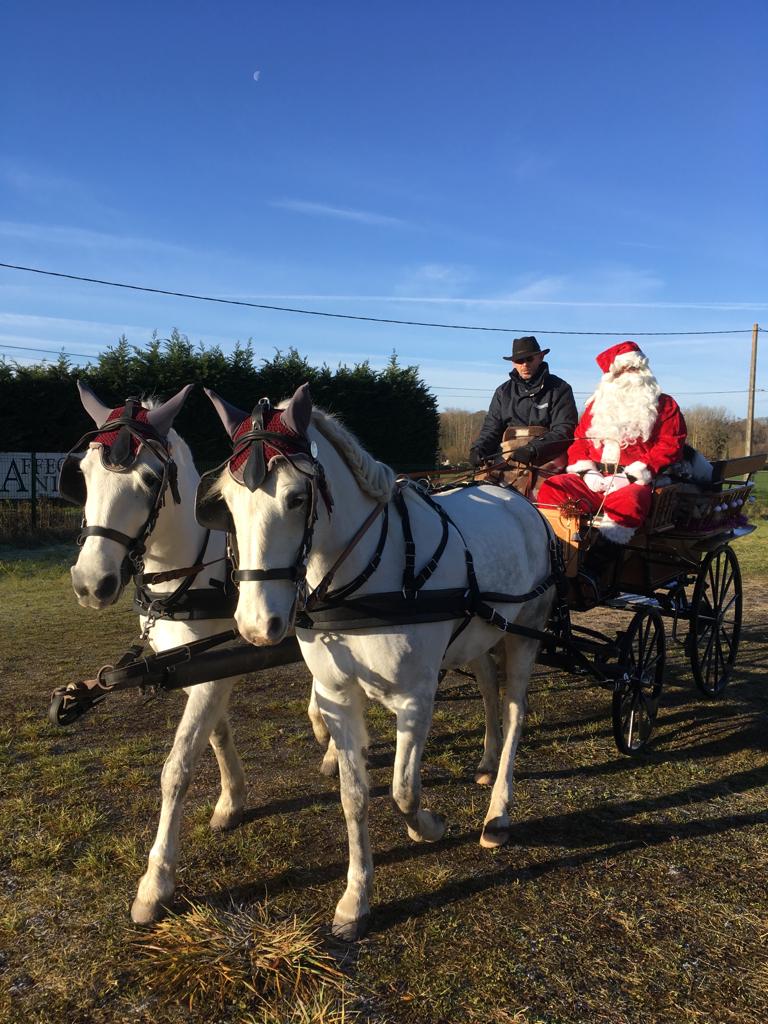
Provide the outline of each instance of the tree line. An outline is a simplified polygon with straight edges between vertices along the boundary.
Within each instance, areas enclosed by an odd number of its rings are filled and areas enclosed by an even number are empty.
[[[56,362],[26,366],[0,357],[0,437],[5,451],[65,451],[94,426],[80,404],[76,381],[86,382],[106,405],[120,406],[127,397],[144,395],[167,399],[187,383],[199,383],[213,389],[242,410],[250,411],[261,396],[267,396],[275,403],[291,395],[298,386],[309,381],[314,404],[338,416],[376,458],[404,472],[435,467],[439,440],[439,419],[436,400],[414,366],[400,366],[394,353],[384,370],[376,370],[366,361],[350,366],[313,366],[293,348],[258,360],[251,343],[237,344],[229,355],[216,346],[196,345],[175,329],[169,339],[154,338],[145,346],[132,346],[124,335],[86,367],[75,367],[63,353]],[[221,423],[201,388],[194,389],[174,425],[189,444],[199,466],[214,465],[226,456],[228,445]]]
[[[735,417],[722,406],[697,405],[683,409],[688,431],[688,442],[711,460],[743,456],[745,449],[746,419]],[[455,466],[466,464],[471,443],[478,435],[485,417],[485,411],[470,412],[458,409],[448,409],[440,414],[440,441],[441,459]],[[753,430],[753,451],[768,451],[768,418],[755,418]]]

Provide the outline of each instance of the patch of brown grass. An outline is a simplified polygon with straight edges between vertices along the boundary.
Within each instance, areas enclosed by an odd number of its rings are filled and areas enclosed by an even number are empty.
[[[138,971],[149,988],[161,996],[188,1004],[190,1010],[199,1005],[221,1008],[257,1000],[260,1005],[254,1020],[273,1020],[277,1007],[290,1007],[296,1021],[352,1020],[347,1007],[346,979],[324,942],[316,921],[278,915],[265,903],[226,910],[208,905],[188,902],[188,908],[161,921],[147,934],[140,934],[135,941],[142,960]]]

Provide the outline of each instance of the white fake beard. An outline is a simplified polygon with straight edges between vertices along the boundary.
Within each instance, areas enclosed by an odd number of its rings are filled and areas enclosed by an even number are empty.
[[[649,439],[657,418],[658,410],[658,400],[661,390],[656,379],[647,366],[634,371],[626,371],[617,375],[610,373],[604,375],[590,402],[592,419],[589,434],[590,440],[603,446],[602,462],[620,462],[620,450],[631,444]]]

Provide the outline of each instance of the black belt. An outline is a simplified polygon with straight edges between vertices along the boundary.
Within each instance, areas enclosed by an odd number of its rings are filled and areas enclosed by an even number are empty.
[[[625,471],[625,467],[620,464],[610,464],[599,462],[596,465],[598,471],[604,474],[613,473],[621,473]]]

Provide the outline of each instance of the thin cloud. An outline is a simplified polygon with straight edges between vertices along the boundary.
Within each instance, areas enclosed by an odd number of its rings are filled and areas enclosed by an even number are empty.
[[[149,238],[109,233],[63,225],[52,225],[7,221],[0,221],[0,237],[44,244],[54,243],[71,247],[128,251],[143,250],[175,255],[193,255],[193,251],[182,246]]]
[[[743,301],[703,302],[652,302],[644,301],[624,302],[596,300],[540,299],[512,297],[487,298],[467,296],[455,297],[420,295],[384,295],[308,293],[242,293],[228,295],[228,297],[257,302],[349,302],[421,304],[463,306],[492,309],[533,307],[658,309],[729,310],[743,311],[768,309],[768,303]]]
[[[407,222],[402,219],[369,211],[334,206],[326,204],[302,200],[284,199],[269,202],[270,207],[285,209],[306,215],[336,218],[374,226],[407,227]]]

